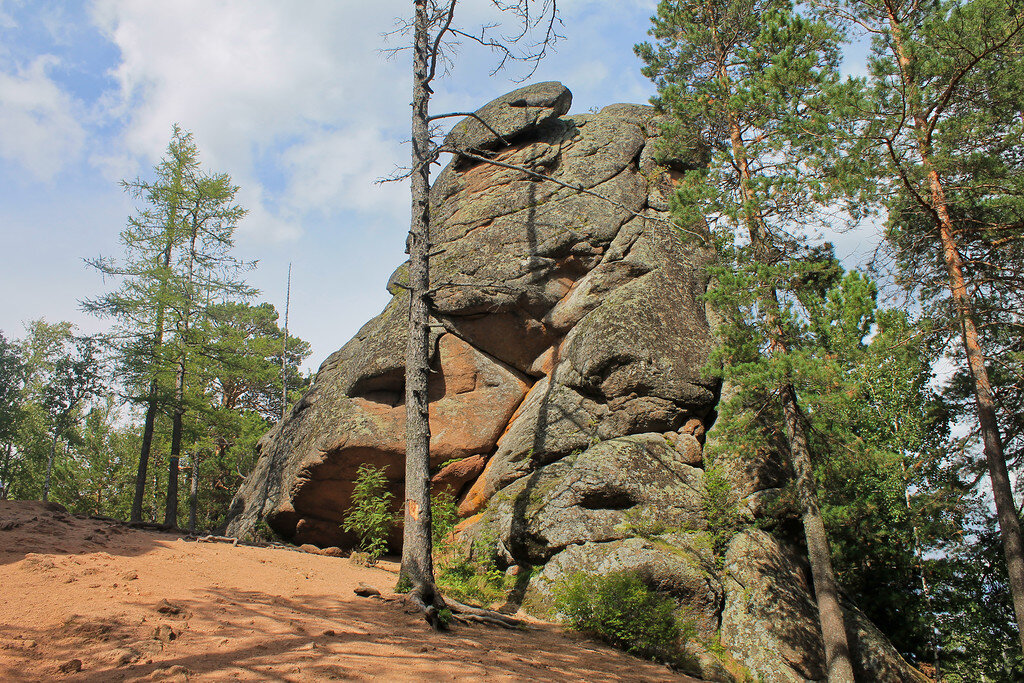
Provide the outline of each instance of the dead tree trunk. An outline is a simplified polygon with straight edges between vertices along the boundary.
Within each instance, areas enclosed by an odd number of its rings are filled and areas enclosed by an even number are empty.
[[[429,172],[431,157],[431,143],[428,120],[430,92],[428,86],[429,25],[425,0],[415,0],[413,81],[411,225],[408,240],[410,309],[406,358],[406,461],[405,510],[401,577],[412,586],[412,598],[419,601],[434,629],[443,626],[435,614],[442,604],[436,592],[432,556],[429,460],[430,431],[428,398],[429,354]]]

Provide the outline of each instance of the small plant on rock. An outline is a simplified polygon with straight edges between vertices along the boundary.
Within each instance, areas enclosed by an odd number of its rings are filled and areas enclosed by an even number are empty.
[[[359,548],[367,557],[367,563],[371,564],[382,555],[387,545],[388,536],[395,522],[395,517],[391,510],[392,493],[387,490],[387,480],[384,469],[364,464],[358,468],[351,505],[346,512],[342,526],[345,531],[355,533],[359,538]]]
[[[704,478],[705,490],[703,505],[709,531],[712,541],[712,550],[720,569],[724,562],[724,558],[729,542],[742,527],[738,502],[729,482],[720,468],[716,466],[707,467]]]
[[[591,634],[634,655],[673,664],[679,664],[682,656],[680,648],[684,627],[677,616],[675,601],[650,589],[635,572],[622,571],[601,575],[578,572],[555,586],[555,609],[571,628]]]

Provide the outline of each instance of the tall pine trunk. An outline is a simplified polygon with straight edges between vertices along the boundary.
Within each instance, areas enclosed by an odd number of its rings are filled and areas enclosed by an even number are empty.
[[[943,261],[948,275],[948,289],[956,311],[976,402],[976,410],[998,518],[1021,648],[1024,652],[1024,540],[1014,499],[997,419],[995,400],[975,319],[975,309],[968,288],[945,187],[935,166],[932,143],[932,128],[916,97],[918,86],[912,75],[913,58],[907,48],[902,21],[889,7],[888,22],[893,37],[892,48],[911,96],[906,99],[922,168],[926,173],[930,207],[938,232]]]
[[[406,461],[405,506],[401,577],[411,585],[413,594],[426,607],[428,620],[436,626],[431,613],[439,599],[436,593],[432,555],[429,459],[430,434],[428,397],[429,359],[429,195],[430,137],[428,121],[430,92],[427,83],[428,55],[428,18],[425,0],[414,0],[414,18],[412,133],[411,222],[408,240],[410,308],[406,357]]]
[[[191,457],[190,480],[189,513],[188,529],[190,533],[195,534],[197,526],[198,481],[198,465],[195,453]]]
[[[58,433],[55,427],[51,443],[51,447],[48,459],[47,467],[42,495],[42,501],[47,501],[51,483],[51,475],[56,453],[56,448],[58,437]]]
[[[135,488],[130,517],[130,522],[141,522],[147,474],[155,426],[155,421],[159,407],[159,386],[155,376],[150,384]],[[153,340],[154,359],[163,342],[165,314],[163,300],[166,289],[167,272],[170,266],[175,234],[176,211],[172,209],[166,233],[166,242],[162,255],[162,265],[164,269],[164,275],[160,285],[160,291]]]
[[[853,683],[854,679],[847,635],[825,527],[820,511],[809,441],[794,385],[787,379],[779,389],[780,401],[782,405],[791,460],[795,476],[816,602],[819,614],[819,622],[825,654],[829,683]],[[750,187],[751,177],[742,135],[734,119],[730,124],[733,155],[740,178],[740,192],[745,205],[743,220],[748,230],[755,261],[768,266],[772,265],[767,227],[754,209],[756,202]],[[761,299],[771,350],[785,352],[789,349],[782,323],[778,293],[773,284],[767,284]],[[722,79],[728,79],[727,72],[722,67]]]
[[[177,527],[178,497],[178,478],[183,426],[185,365],[184,359],[180,359],[176,375],[175,407],[172,419],[172,430],[171,445],[168,463],[167,495],[165,503],[165,512],[164,525],[171,527]]]
[[[5,451],[5,459],[4,464],[0,478],[0,482],[2,482],[2,488],[0,488],[0,500],[7,500],[9,497],[11,484],[10,477],[10,473],[12,458],[12,453],[13,447],[12,443],[7,443]]]
[[[998,426],[995,401],[974,317],[973,303],[968,292],[961,258],[955,241],[953,228],[942,186],[935,171],[931,169],[929,174],[940,220],[940,237],[943,255],[949,278],[949,290],[958,314],[964,348],[973,381],[976,407],[1001,535],[1021,647],[1024,651],[1024,542]]]
[[[158,409],[158,386],[155,378],[150,385],[149,394],[145,419],[133,500],[130,516],[130,522],[142,522],[143,506],[148,468],[155,425],[155,421]]]

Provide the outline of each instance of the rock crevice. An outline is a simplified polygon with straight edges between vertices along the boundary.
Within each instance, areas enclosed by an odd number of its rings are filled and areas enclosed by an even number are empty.
[[[431,265],[433,374],[429,384],[433,489],[458,496],[461,538],[505,566],[532,566],[524,603],[543,612],[555,585],[573,572],[635,571],[653,588],[673,597],[704,643],[697,647],[708,677],[728,677],[704,646],[714,640],[767,681],[820,680],[823,676],[820,637],[815,630],[816,611],[798,550],[782,539],[753,528],[734,536],[724,557],[714,557],[714,520],[707,512],[703,450],[722,388],[706,371],[714,341],[714,313],[703,301],[714,253],[704,224],[678,228],[669,221],[668,202],[680,173],[705,163],[707,151],[695,148],[687,158],[662,158],[658,149],[659,118],[650,106],[611,104],[595,114],[568,115],[572,95],[559,83],[541,83],[502,96],[455,126],[443,144],[541,172],[566,184],[593,190],[607,199],[550,183],[518,170],[477,161],[453,162],[440,173],[430,192],[436,254]],[[227,532],[239,536],[254,533],[263,522],[295,544],[351,545],[339,525],[350,502],[355,471],[363,463],[384,467],[397,501],[403,498],[405,416],[403,380],[408,300],[405,265],[388,279],[392,302],[321,366],[307,395],[258,444],[259,461],[233,501]],[[721,467],[751,523],[763,517],[770,497],[789,477],[779,457],[725,458]],[[853,640],[864,680],[920,680],[869,622],[850,608]]]

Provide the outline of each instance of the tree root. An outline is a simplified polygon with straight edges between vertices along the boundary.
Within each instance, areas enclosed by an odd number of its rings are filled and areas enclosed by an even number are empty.
[[[530,627],[521,620],[510,617],[499,612],[469,605],[456,601],[450,598],[442,598],[450,610],[457,619],[464,622],[474,622],[495,625],[510,629],[526,629]]]

